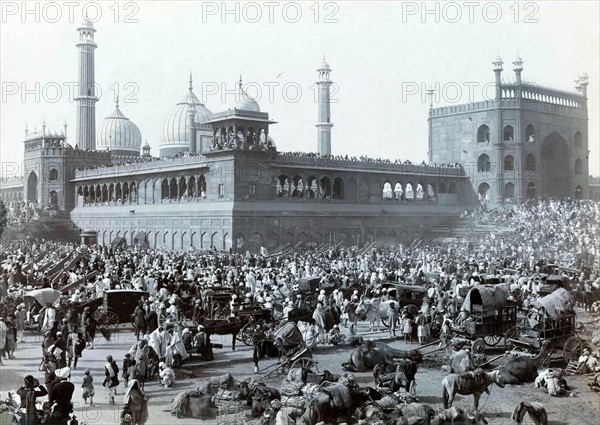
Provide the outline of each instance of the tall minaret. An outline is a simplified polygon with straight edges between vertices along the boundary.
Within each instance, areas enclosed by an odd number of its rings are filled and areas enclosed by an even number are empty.
[[[98,100],[95,93],[94,51],[97,46],[94,42],[94,36],[95,30],[91,21],[86,17],[85,21],[77,30],[80,36],[80,40],[77,46],[79,49],[78,95],[75,99],[77,103],[77,114],[76,143],[80,149],[96,150],[96,146],[95,137],[96,137],[95,118],[95,104]]]
[[[329,74],[331,70],[324,57],[321,67],[317,71],[319,72],[318,91],[318,122],[316,126],[318,130],[318,153],[322,155],[331,155],[331,129],[334,125],[331,123],[330,100],[330,87],[332,83],[329,77]]]

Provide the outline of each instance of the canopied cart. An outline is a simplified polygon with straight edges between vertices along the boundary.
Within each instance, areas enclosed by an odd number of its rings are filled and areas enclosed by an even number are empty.
[[[581,354],[583,349],[583,343],[576,333],[576,315],[568,291],[560,288],[532,304],[527,316],[527,320],[519,327],[512,329],[507,333],[507,337],[512,347],[513,354],[526,355],[539,361],[541,365],[549,366],[553,355],[559,353],[567,363],[578,358]]]

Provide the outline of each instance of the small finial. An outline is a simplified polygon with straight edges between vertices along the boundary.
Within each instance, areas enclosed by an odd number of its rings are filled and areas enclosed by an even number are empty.
[[[116,109],[119,109],[119,95],[117,92],[116,99]]]
[[[242,74],[240,74],[239,81],[239,85],[241,88],[242,84]]]
[[[192,72],[190,71],[189,88],[190,91],[194,90],[193,89],[193,83]]]
[[[28,128],[28,126],[26,122],[25,131],[25,135],[27,136],[29,131]]]

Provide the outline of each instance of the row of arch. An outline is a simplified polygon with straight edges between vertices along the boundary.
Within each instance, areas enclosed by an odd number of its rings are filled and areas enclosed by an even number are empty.
[[[21,202],[23,199],[23,190],[18,190],[20,191],[0,192],[0,200],[2,200],[5,204],[9,202]]]
[[[134,181],[86,185],[77,186],[77,194],[83,197],[84,204],[110,203],[114,202],[120,204],[152,204],[195,201],[206,198],[206,179],[204,175],[198,175],[146,180],[141,182]]]
[[[478,157],[477,166],[478,172],[482,173],[491,171],[491,161],[489,155],[484,153]],[[526,159],[523,165],[523,170],[528,171],[536,171],[536,157],[530,152],[526,157]],[[515,161],[513,156],[509,154],[504,157],[503,167],[503,171],[515,171]],[[574,165],[574,173],[581,176],[584,172],[584,161],[580,158],[576,158]]]
[[[148,231],[140,230],[132,230],[102,229],[97,231],[97,243],[103,245],[108,245],[116,238],[124,238],[128,244],[133,245],[136,243],[136,239],[145,239],[151,248],[159,248],[164,246],[168,249],[181,250],[195,249],[200,250],[206,250],[212,248],[219,250],[227,250],[231,248],[231,244],[228,240],[229,233],[221,230],[195,230],[191,229],[171,230],[152,230]]]
[[[340,200],[344,199],[344,180],[340,177],[331,178],[327,176],[318,179],[312,175],[306,178],[297,175],[291,178],[284,174],[278,175],[276,186],[276,197],[281,198],[307,198],[330,199],[335,199]]]
[[[490,143],[490,128],[486,124],[482,124],[478,129],[477,134],[477,143]],[[514,127],[511,125],[506,125],[503,130],[503,141],[514,141]],[[529,142],[535,142],[535,130],[534,125],[530,124],[526,126],[525,135],[525,140]],[[583,147],[583,137],[581,132],[578,129],[574,134],[573,138],[574,146],[577,147]]]
[[[342,177],[334,177],[324,176],[319,179],[313,176],[305,177],[298,175],[290,177],[286,174],[280,174],[276,181],[276,198],[304,198],[334,200],[345,200],[349,202],[357,202],[358,191],[356,179],[352,178],[348,179],[347,184]],[[449,194],[458,194],[458,188],[456,182],[441,182],[437,183],[411,181],[405,182],[389,180],[385,180],[379,188],[383,201],[394,200],[400,201],[423,200],[431,202],[436,202],[438,193]],[[373,200],[371,193],[368,189],[368,201]]]
[[[503,199],[507,202],[515,202],[515,185],[511,182],[507,182],[504,186]],[[478,188],[478,196],[480,201],[490,201],[489,191],[491,186],[486,182],[481,182]],[[537,199],[537,188],[535,182],[528,182],[526,189],[526,199]],[[576,199],[583,199],[583,189],[581,185],[577,185],[574,194]]]

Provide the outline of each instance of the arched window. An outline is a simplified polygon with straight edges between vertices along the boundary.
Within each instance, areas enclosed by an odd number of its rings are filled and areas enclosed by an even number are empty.
[[[196,180],[195,176],[191,176],[189,179],[188,184],[188,198],[197,198],[198,194],[197,189]]]
[[[329,178],[327,177],[322,177],[320,181],[320,190],[321,198],[326,199],[331,199],[331,194],[332,196],[331,189],[331,183]]]
[[[197,181],[199,196],[204,199],[205,197],[206,199],[206,189],[207,191],[206,184],[206,180],[204,175],[201,175],[197,180]]]
[[[343,199],[344,197],[344,183],[342,178],[338,177],[334,179],[333,186],[333,199]]]
[[[504,141],[513,141],[514,139],[514,128],[510,125],[508,125],[504,127],[504,132],[503,130],[504,138],[503,136]]]
[[[169,184],[167,179],[163,179],[161,183],[161,199],[168,199],[169,197]]]
[[[485,182],[484,182],[479,185],[478,192],[480,202],[481,201],[489,201],[489,193],[488,193],[490,188],[489,184]]]
[[[307,198],[316,198],[316,189],[317,191],[316,184],[316,178],[313,176],[309,176],[307,179],[307,184],[305,194]]]
[[[278,177],[276,189],[276,196],[279,197],[288,197],[289,191],[289,181],[287,175],[283,174]]]
[[[411,183],[407,183],[405,189],[405,198],[408,200],[414,200],[415,196],[414,189],[413,191],[413,186]]]
[[[417,186],[416,193],[416,199],[419,200],[423,200],[424,198],[424,189],[422,184],[418,184]]]
[[[394,189],[394,198],[397,200],[401,200],[402,198],[403,192],[401,182],[400,184],[399,182],[395,184]]]
[[[577,147],[582,147],[583,144],[582,135],[580,131],[576,131],[574,135],[574,146]]]
[[[485,125],[481,125],[478,129],[477,136],[477,142],[480,143],[489,143],[490,141],[490,131],[488,126],[484,124]]]
[[[583,174],[583,162],[581,158],[577,158],[575,162],[575,168],[574,170],[576,175],[580,175]]]
[[[478,161],[478,172],[485,172],[490,171],[490,159],[488,155],[487,154],[483,154],[479,156]]]
[[[52,181],[58,180],[58,171],[54,168],[49,171],[49,180]]]
[[[525,171],[535,171],[536,167],[536,163],[535,156],[531,153],[527,155],[525,165],[524,163],[524,167]]]
[[[505,184],[504,191],[504,197],[506,202],[514,202],[514,192],[515,188],[513,183],[510,182]]]
[[[179,180],[178,194],[178,198],[183,198],[187,191],[187,184],[186,179],[185,177],[181,177]]]
[[[535,199],[536,197],[536,187],[534,183],[533,182],[529,182],[527,186],[527,192],[526,190],[527,199]]]
[[[581,186],[579,185],[577,185],[575,189],[575,199],[582,199],[583,197],[583,190]]]
[[[384,200],[389,200],[393,199],[393,192],[391,183],[388,181],[387,181],[384,183],[382,196]]]
[[[531,124],[529,124],[526,128],[525,137],[528,142],[534,142],[535,140],[535,130],[533,125]]]
[[[435,190],[432,184],[428,184],[427,187],[427,200],[431,202],[435,201],[436,199],[436,195]]]
[[[293,184],[292,197],[301,198],[304,196],[304,184],[303,180],[301,176],[296,175],[293,179]]]
[[[512,155],[506,155],[504,159],[504,171],[513,171],[514,169],[514,159]]]
[[[171,178],[169,188],[169,199],[177,199],[178,197],[178,186],[177,179],[175,178]]]

